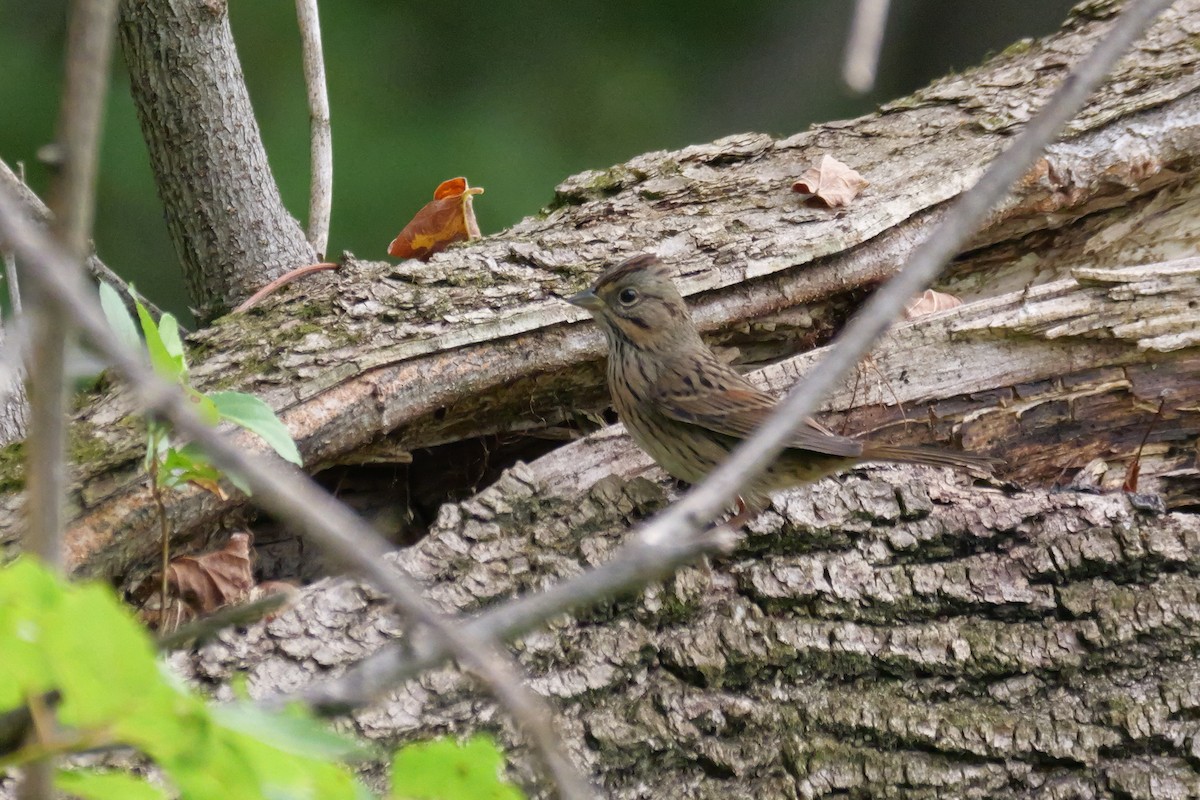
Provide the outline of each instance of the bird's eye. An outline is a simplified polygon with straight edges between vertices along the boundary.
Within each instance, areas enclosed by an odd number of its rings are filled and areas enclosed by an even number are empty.
[[[618,295],[618,300],[622,305],[629,306],[637,302],[640,296],[637,290],[631,287],[623,288]]]

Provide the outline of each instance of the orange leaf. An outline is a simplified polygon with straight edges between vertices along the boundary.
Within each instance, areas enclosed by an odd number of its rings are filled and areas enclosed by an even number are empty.
[[[824,155],[819,165],[809,168],[791,188],[795,192],[810,195],[805,201],[806,205],[833,208],[845,206],[870,184],[857,172],[845,164],[830,156]]]
[[[389,255],[399,258],[416,258],[424,260],[455,242],[477,239],[481,236],[473,211],[472,196],[483,193],[483,188],[469,187],[465,178],[459,177],[445,181],[436,188],[433,200],[425,205],[402,230],[390,244],[388,250]]]

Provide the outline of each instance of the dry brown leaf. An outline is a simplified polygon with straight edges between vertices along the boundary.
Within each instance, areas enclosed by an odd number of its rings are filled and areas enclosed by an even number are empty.
[[[792,191],[810,196],[804,200],[806,205],[817,207],[837,208],[845,206],[870,184],[863,176],[836,158],[825,155],[817,166],[811,167],[793,184]]]
[[[905,318],[909,320],[937,312],[957,307],[962,305],[962,300],[952,295],[927,288],[923,294],[909,301],[905,309]]]
[[[167,571],[168,601],[165,629],[172,629],[182,623],[225,606],[245,601],[254,587],[249,533],[235,533],[221,550],[196,556],[181,556],[171,560]],[[144,580],[134,591],[134,598],[141,603],[141,617],[149,625],[156,626],[161,616],[161,573]]]
[[[425,205],[402,230],[390,244],[388,250],[389,255],[399,258],[416,258],[424,260],[455,242],[473,240],[482,237],[473,211],[472,196],[483,193],[483,188],[469,187],[465,177],[458,177],[441,183],[434,194],[434,199]]]

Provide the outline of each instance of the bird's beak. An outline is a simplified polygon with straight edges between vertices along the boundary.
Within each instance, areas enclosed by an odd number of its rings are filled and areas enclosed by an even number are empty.
[[[604,303],[591,289],[587,289],[565,299],[570,304],[581,307],[590,311],[597,309]]]

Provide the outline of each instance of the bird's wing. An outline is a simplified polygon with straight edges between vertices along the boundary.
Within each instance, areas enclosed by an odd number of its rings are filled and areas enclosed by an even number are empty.
[[[724,434],[740,438],[748,436],[763,423],[775,408],[776,399],[747,385],[747,388],[722,388],[659,392],[655,398],[658,408],[667,416],[678,421],[694,424]],[[791,447],[839,457],[859,457],[862,453],[864,445],[856,440],[833,433],[811,419],[806,419],[804,426],[794,433],[787,443]]]

